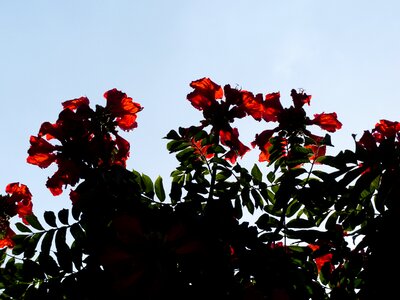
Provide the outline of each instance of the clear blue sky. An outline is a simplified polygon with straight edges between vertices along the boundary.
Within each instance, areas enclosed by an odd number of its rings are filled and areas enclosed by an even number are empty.
[[[257,93],[281,92],[283,104],[290,104],[290,90],[300,88],[312,95],[309,114],[336,111],[343,124],[342,130],[332,136],[336,151],[353,146],[351,133],[361,135],[363,130],[372,128],[379,119],[400,120],[400,98],[398,94],[400,83],[400,1],[369,1],[349,0],[327,1],[314,0],[304,1],[235,0],[177,1],[87,0],[49,1],[0,1],[0,94],[1,108],[0,129],[2,144],[0,148],[0,192],[4,193],[5,186],[10,182],[18,181],[28,185],[33,194],[34,212],[69,207],[68,192],[55,199],[44,186],[47,176],[51,176],[55,169],[50,168],[42,170],[26,163],[30,135],[36,135],[42,122],[56,120],[63,101],[87,95],[92,104],[104,104],[103,93],[113,87],[125,92],[145,108],[138,116],[138,128],[122,135],[131,142],[131,155],[128,166],[154,177],[160,175],[166,178],[177,164],[174,156],[167,153],[163,137],[170,129],[197,124],[201,116],[186,99],[190,81],[207,76],[221,85],[230,84]],[[254,133],[263,130],[263,124],[253,123],[254,128],[239,129],[244,141],[249,145]]]

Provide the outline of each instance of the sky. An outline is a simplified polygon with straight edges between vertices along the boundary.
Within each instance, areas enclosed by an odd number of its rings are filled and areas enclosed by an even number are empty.
[[[352,133],[360,137],[364,130],[369,130],[381,119],[400,121],[398,88],[400,84],[400,2],[396,0],[367,1],[351,0],[324,1],[316,0],[292,0],[280,1],[260,0],[144,1],[126,0],[10,1],[0,0],[0,101],[1,105],[0,130],[2,144],[0,148],[0,193],[4,194],[7,183],[18,182],[28,185],[33,195],[34,211],[39,217],[46,210],[56,210],[70,207],[68,191],[54,198],[45,186],[45,180],[55,172],[54,168],[43,169],[26,163],[29,137],[37,134],[41,123],[57,119],[63,101],[85,96],[90,99],[92,107],[96,104],[105,105],[104,92],[113,88],[121,90],[145,108],[138,114],[138,128],[120,134],[132,144],[128,166],[155,179],[159,174],[167,183],[170,173],[178,164],[174,156],[168,153],[164,137],[169,130],[198,124],[202,114],[192,107],[185,96],[192,91],[189,85],[191,81],[206,77],[221,85],[229,84],[256,93],[280,92],[283,105],[290,106],[290,89],[302,89],[312,97],[310,107],[306,107],[308,114],[336,112],[343,128],[332,136],[333,149],[328,149],[328,154],[347,149],[354,149]],[[239,129],[241,140],[249,146],[255,134],[266,128],[265,124],[253,122]],[[243,164],[253,165],[258,154],[254,151],[243,158]]]

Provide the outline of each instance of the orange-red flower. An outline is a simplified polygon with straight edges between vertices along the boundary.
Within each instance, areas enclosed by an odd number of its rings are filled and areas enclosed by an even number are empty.
[[[208,78],[204,78],[191,82],[190,85],[195,90],[188,94],[187,98],[196,109],[201,110],[207,110],[207,108],[211,107],[216,100],[223,98],[223,92],[222,87],[214,82]]]
[[[137,113],[143,109],[139,103],[133,102],[133,99],[129,97],[124,93],[114,88],[104,93],[104,97],[105,97],[107,101],[106,108],[112,115],[115,118],[118,125],[122,130],[128,131],[137,127],[137,121],[136,123]]]
[[[262,94],[258,94],[254,96],[253,93],[246,91],[241,91],[242,98],[243,104],[242,103],[243,108],[247,114],[251,116],[255,119],[259,121],[262,119],[268,122],[274,122],[278,120],[278,114],[284,109],[280,101],[280,92],[270,93],[265,96],[265,101]]]
[[[64,109],[76,110],[77,109],[80,107],[85,106],[89,107],[89,99],[86,97],[80,97],[80,98],[69,100],[66,101],[62,103]]]
[[[0,196],[0,248],[8,247],[11,248],[15,245],[12,238],[15,234],[13,230],[10,227],[9,219],[17,215],[20,217],[25,224],[28,224],[26,217],[32,214],[32,196],[29,189],[26,185],[15,182],[16,183],[11,183],[6,186],[6,192],[8,195],[4,196]]]
[[[383,141],[384,139],[393,138],[399,138],[400,128],[400,123],[383,119],[378,122],[375,126],[374,130],[373,131],[373,135],[376,141],[379,142]]]
[[[341,128],[342,124],[337,119],[336,113],[327,113],[315,114],[312,120],[308,118],[303,107],[306,104],[310,105],[311,96],[303,92],[298,92],[293,89],[291,95],[293,102],[293,106],[284,109],[279,99],[280,93],[274,93],[268,94],[263,101],[261,96],[252,97],[248,92],[244,93],[244,104],[246,112],[259,122],[262,119],[267,122],[278,122],[278,125],[274,129],[266,130],[256,135],[255,139],[252,143],[253,147],[258,147],[261,152],[259,156],[259,161],[270,161],[271,138],[275,137],[275,142],[281,145],[281,156],[291,155],[290,145],[293,137],[306,137],[315,143],[308,143],[304,146],[311,150],[312,154],[308,159],[314,160],[325,154],[326,147],[323,143],[323,138],[312,134],[306,127],[310,125],[317,125],[330,132],[334,132]],[[286,146],[289,146],[287,151]]]
[[[202,140],[200,140],[196,141],[193,137],[191,140],[191,142],[192,146],[196,154],[197,154],[201,157],[207,159],[214,157],[214,153],[210,153],[208,152],[211,145],[207,144],[206,145],[202,145]]]
[[[239,137],[238,139],[239,135],[237,128],[234,128],[230,130],[220,130],[219,135],[220,133],[220,139],[222,144],[227,146],[231,149],[226,153],[225,157],[228,160],[233,164],[236,162],[237,156],[243,157],[245,153],[249,151],[250,149],[241,142],[240,143]]]
[[[26,185],[15,182],[16,183],[11,183],[6,186],[6,191],[9,195],[8,201],[16,205],[15,213],[22,219],[25,224],[28,224],[25,217],[32,214],[32,195],[29,190],[29,189]],[[10,215],[11,218],[14,215]]]
[[[15,245],[14,241],[12,239],[14,235],[15,237],[15,232],[9,227],[9,223],[7,226],[0,226],[0,249],[7,247],[8,248],[13,248]],[[0,221],[1,223],[1,219]]]
[[[327,253],[319,256],[315,257],[315,261],[318,271],[319,272],[320,272],[323,266],[327,263],[329,264],[331,272],[332,271],[334,270],[334,266],[331,261],[332,261],[332,253]],[[312,249],[314,253],[321,248],[319,247],[321,246],[314,244],[309,244],[308,247]]]
[[[314,114],[314,119],[310,121],[312,122],[310,123],[315,124],[319,126],[324,130],[331,132],[334,132],[342,127],[341,121],[340,123],[337,118],[337,115],[334,111],[333,113],[328,113]]]
[[[134,102],[124,93],[114,88],[104,93],[107,103],[105,107],[97,105],[95,111],[90,108],[88,98],[82,97],[62,102],[63,109],[55,123],[44,122],[41,126],[37,136],[31,136],[28,152],[27,162],[46,169],[53,163],[57,163],[58,169],[47,181],[46,185],[55,196],[62,193],[63,187],[68,185],[73,186],[84,178],[90,168],[108,167],[115,165],[125,166],[130,153],[130,143],[117,134],[116,125],[125,130],[131,130],[137,126],[136,114],[143,109],[139,104]]]
[[[238,156],[242,157],[249,149],[238,138],[239,135],[238,130],[230,125],[235,119],[244,117],[246,113],[242,104],[240,93],[236,90],[227,85],[223,88],[208,78],[203,78],[191,82],[190,86],[195,90],[188,94],[187,98],[195,108],[203,112],[204,120],[201,121],[202,124],[201,129],[211,125],[211,133],[220,138],[221,144],[228,147],[229,150],[224,157],[232,163],[236,162]],[[223,99],[224,95],[225,91],[225,99]]]
[[[396,170],[399,163],[398,154],[397,154],[400,147],[400,123],[387,120],[380,120],[371,131],[365,130],[361,138],[356,142],[357,150],[357,158],[360,162],[359,167],[362,171],[362,175],[379,170],[387,170],[390,172],[385,175],[393,174],[389,176],[398,176],[391,173]]]

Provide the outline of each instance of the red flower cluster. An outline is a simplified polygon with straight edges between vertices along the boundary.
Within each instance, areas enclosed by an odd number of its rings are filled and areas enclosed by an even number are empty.
[[[12,238],[15,234],[13,230],[10,227],[9,219],[16,215],[20,217],[25,224],[28,224],[26,217],[32,214],[32,196],[27,186],[16,182],[8,184],[6,188],[6,192],[8,195],[4,196],[0,196],[0,248],[9,247],[13,247],[14,245]]]
[[[312,125],[318,125],[320,128],[329,132],[334,132],[342,127],[342,123],[338,121],[336,113],[327,113],[315,114],[313,119],[308,118],[303,107],[306,104],[310,105],[311,96],[303,92],[298,92],[293,89],[291,94],[293,105],[288,108],[283,108],[280,99],[280,93],[275,93],[267,94],[264,101],[260,95],[254,96],[250,93],[247,94],[245,105],[253,118],[259,121],[262,119],[267,122],[279,122],[278,126],[270,130],[265,130],[259,134],[257,134],[255,139],[252,143],[253,148],[257,146],[261,151],[258,161],[270,161],[270,156],[271,138],[275,136],[277,143],[281,145],[283,155],[290,156],[291,152],[286,150],[291,138],[306,137],[311,141],[306,147],[312,150],[313,154],[309,160],[313,160],[325,154],[326,146],[321,144],[324,138],[313,134],[305,127]]]
[[[88,98],[83,97],[62,102],[63,110],[55,124],[46,122],[41,125],[38,135],[30,137],[30,145],[27,162],[45,169],[54,162],[58,165],[58,170],[48,180],[46,184],[54,196],[62,193],[62,186],[67,185],[74,186],[80,179],[85,177],[85,173],[91,168],[106,167],[113,165],[121,165],[125,167],[130,148],[129,142],[122,138],[116,131],[117,126],[126,131],[137,128],[136,114],[143,109],[140,104],[136,103],[124,93],[113,88],[104,94],[107,102],[105,108],[97,105],[95,111],[90,108]],[[48,141],[56,139],[60,142],[54,145]]]
[[[364,174],[381,169],[385,169],[390,172],[393,170],[397,169],[399,161],[398,155],[396,151],[400,151],[400,123],[387,120],[380,120],[371,131],[366,130],[356,144],[358,152],[358,159],[361,161],[360,166]]]
[[[252,144],[253,148],[257,146],[261,151],[259,161],[270,161],[271,138],[275,137],[275,143],[281,146],[283,155],[291,155],[285,151],[292,137],[306,137],[309,141],[306,147],[312,150],[313,154],[310,158],[312,160],[325,154],[325,146],[322,142],[324,138],[313,134],[305,128],[310,125],[317,125],[324,130],[334,132],[343,125],[338,121],[336,113],[327,113],[315,114],[313,119],[308,118],[304,109],[304,104],[310,104],[311,96],[301,92],[291,91],[291,95],[294,105],[288,108],[283,108],[280,99],[280,93],[269,93],[264,98],[262,94],[255,95],[249,91],[234,89],[227,85],[223,88],[206,77],[190,83],[194,91],[188,94],[187,98],[195,108],[203,112],[204,119],[201,128],[212,126],[211,133],[219,137],[220,142],[231,150],[224,157],[234,164],[238,156],[243,156],[250,149],[239,140],[238,130],[230,125],[236,119],[251,115],[256,121],[279,122],[278,126],[273,129],[265,130],[256,136]]]
[[[204,120],[203,119],[201,128],[211,125],[212,127],[212,134],[218,137],[223,145],[229,147],[229,151],[224,157],[232,163],[236,162],[238,156],[242,157],[250,149],[239,140],[239,134],[237,128],[232,128],[230,124],[234,121],[235,118],[241,118],[246,115],[244,111],[238,108],[238,99],[229,86],[225,86],[225,100],[222,100],[224,92],[221,86],[215,83],[208,78],[204,78],[191,82],[190,86],[195,90],[188,94],[187,98],[195,108],[203,112]]]

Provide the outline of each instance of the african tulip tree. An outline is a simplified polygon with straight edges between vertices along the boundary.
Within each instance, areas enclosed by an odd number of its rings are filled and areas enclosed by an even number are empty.
[[[187,99],[192,106],[202,112],[202,119],[191,127],[168,131],[165,137],[167,150],[177,158],[178,165],[171,173],[171,185],[166,195],[162,177],[152,178],[136,170],[127,170],[126,163],[130,153],[129,142],[121,136],[118,130],[129,131],[137,127],[137,115],[144,108],[120,90],[114,89],[105,92],[106,106],[97,105],[93,109],[88,98],[82,97],[63,102],[63,108],[55,123],[44,122],[36,135],[31,136],[27,162],[44,169],[55,163],[57,170],[47,180],[46,185],[54,197],[68,189],[72,205],[57,212],[46,211],[43,217],[45,225],[33,213],[32,196],[27,186],[21,183],[10,183],[0,199],[1,299],[151,299],[376,299],[392,292],[395,282],[388,274],[389,259],[395,255],[395,249],[387,249],[387,241],[393,238],[400,209],[397,199],[400,192],[400,123],[386,120],[379,121],[373,129],[365,131],[352,150],[345,150],[334,156],[328,155],[327,147],[332,146],[330,134],[342,127],[335,112],[307,115],[306,109],[311,103],[311,96],[302,91],[291,90],[292,105],[283,108],[279,93],[257,94],[226,85],[222,87],[206,77],[191,82]],[[234,120],[248,118],[258,122],[260,130],[254,134],[254,140],[247,146],[241,139]],[[240,159],[250,151],[259,151],[259,160],[249,169],[241,166]],[[257,219],[253,225],[243,219],[243,209],[253,214],[257,211]],[[328,132],[323,136],[313,134],[315,127]],[[352,238],[355,246],[348,244]]]

